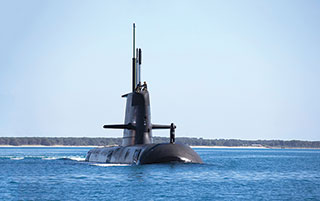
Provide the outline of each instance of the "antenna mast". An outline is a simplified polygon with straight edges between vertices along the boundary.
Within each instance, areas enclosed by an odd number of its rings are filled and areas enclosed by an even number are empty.
[[[135,23],[133,23],[133,51],[132,66],[132,92],[134,92],[136,87],[136,65],[135,50]]]

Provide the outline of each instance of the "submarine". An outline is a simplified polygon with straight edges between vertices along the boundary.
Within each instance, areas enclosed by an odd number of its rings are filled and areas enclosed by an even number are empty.
[[[126,98],[126,106],[124,124],[104,125],[103,128],[108,129],[123,129],[123,137],[121,146],[95,148],[88,151],[85,161],[89,162],[110,163],[130,164],[137,165],[160,163],[204,163],[200,157],[193,149],[188,146],[183,144],[175,143],[175,132],[176,126],[173,122],[169,125],[151,124],[151,115],[149,93],[147,83],[141,83],[141,73],[142,53],[141,49],[135,47],[135,23],[133,23],[133,47],[132,70],[132,92],[122,95],[123,98]],[[168,129],[170,132],[170,142],[155,144],[152,139],[152,130],[156,129]]]

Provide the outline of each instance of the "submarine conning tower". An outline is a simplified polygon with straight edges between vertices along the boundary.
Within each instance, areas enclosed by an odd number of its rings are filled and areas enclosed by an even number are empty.
[[[174,143],[175,139],[175,126],[172,122],[171,125],[156,125],[151,123],[151,118],[150,103],[149,94],[146,82],[141,83],[141,74],[142,52],[140,48],[135,48],[135,25],[133,22],[133,47],[132,70],[132,92],[121,96],[127,98],[126,104],[125,117],[124,124],[108,125],[104,125],[104,128],[124,129],[123,136],[122,146],[128,146],[142,144],[149,144],[153,143],[152,138],[152,129],[170,129],[170,143]]]
[[[152,143],[152,128],[150,110],[150,106],[149,95],[146,84],[144,84],[140,91],[136,91],[122,96],[127,98],[126,106],[125,119],[125,125],[129,125],[129,128],[124,129],[123,137],[122,146],[126,146],[138,144],[148,144]]]

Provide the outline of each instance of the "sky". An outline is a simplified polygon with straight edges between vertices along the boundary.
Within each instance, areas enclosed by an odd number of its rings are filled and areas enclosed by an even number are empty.
[[[176,137],[193,137],[211,139],[241,139],[320,140],[320,2],[316,0],[271,0],[251,1],[247,0],[205,1],[153,1],[141,0],[133,1],[31,0],[0,0],[0,137],[43,137],[122,137],[122,130],[103,130],[103,124],[124,123],[125,99],[120,96],[131,91],[132,23],[136,23],[136,46],[142,48],[142,80],[147,81],[150,94],[152,122],[162,124],[174,122],[177,126]],[[154,130],[152,135],[168,137],[170,132]]]

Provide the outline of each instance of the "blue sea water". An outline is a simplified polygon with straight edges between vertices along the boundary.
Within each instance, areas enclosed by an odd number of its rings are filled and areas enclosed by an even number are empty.
[[[0,200],[116,200],[320,200],[320,150],[284,149],[227,149],[199,148],[195,149],[206,164],[166,164],[131,166],[116,164],[100,164],[83,162],[86,152],[91,148],[7,148],[1,147],[0,152]]]

